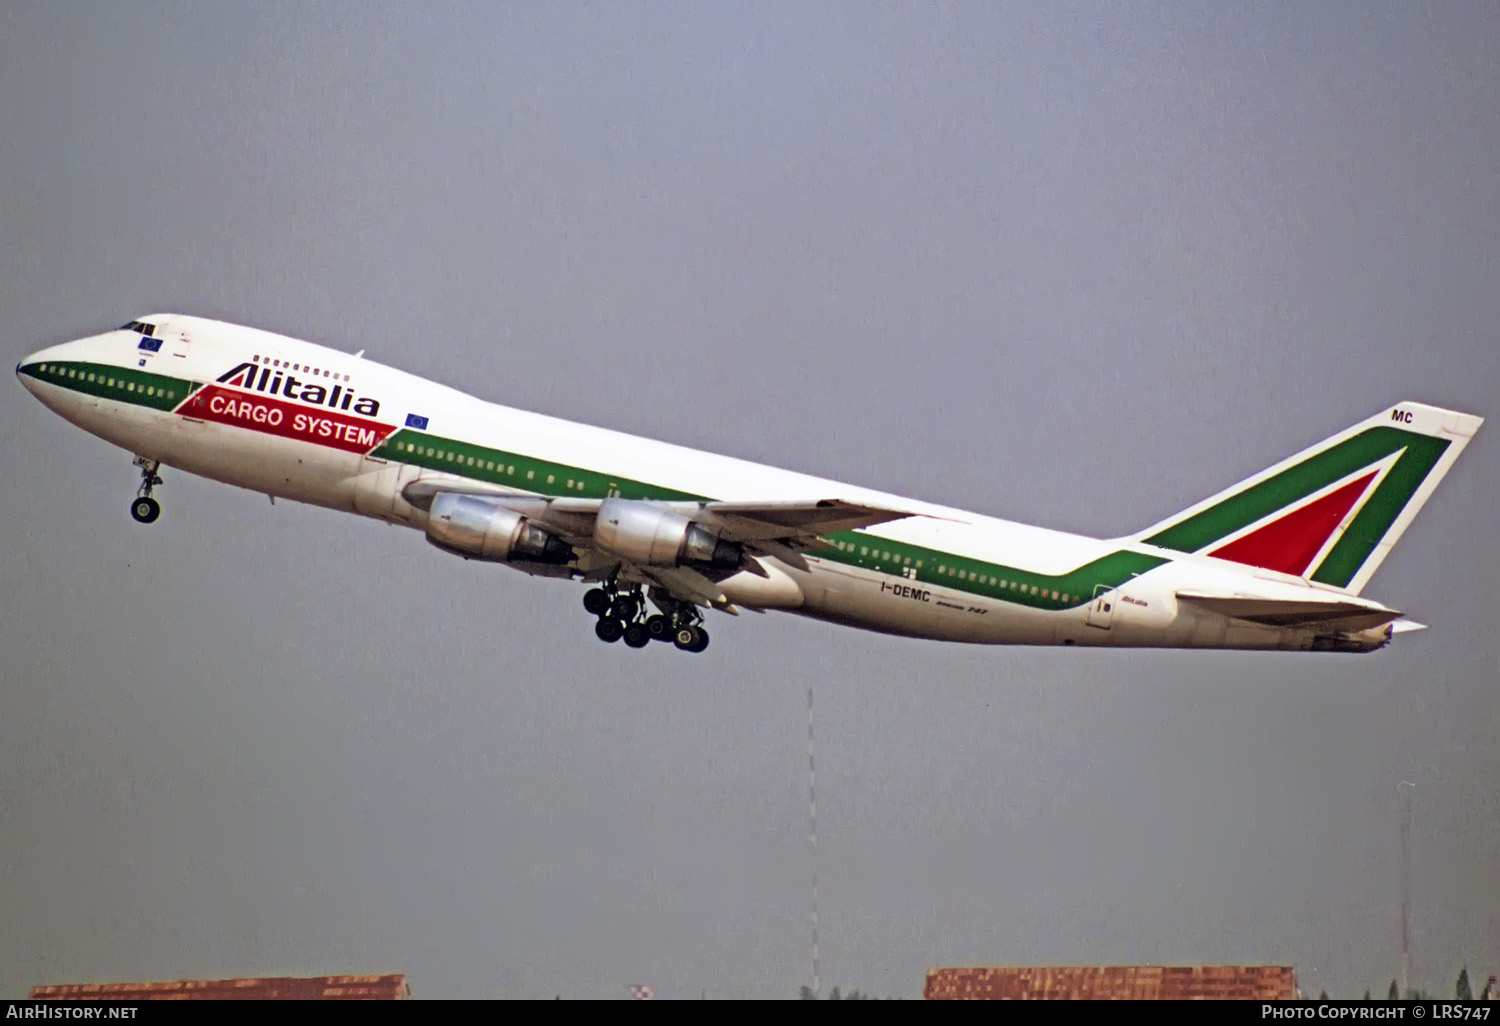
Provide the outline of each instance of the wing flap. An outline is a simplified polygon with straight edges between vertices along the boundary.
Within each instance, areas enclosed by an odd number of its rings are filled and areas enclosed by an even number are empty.
[[[1324,627],[1340,631],[1358,632],[1383,625],[1399,618],[1402,613],[1376,605],[1350,601],[1289,600],[1217,595],[1180,590],[1176,595],[1179,601],[1228,617],[1272,627]]]
[[[708,502],[691,519],[720,532],[727,540],[753,543],[760,540],[812,542],[818,535],[858,529],[909,517],[915,514],[901,510],[833,499],[809,501],[763,502]]]
[[[648,566],[636,566],[635,571],[654,582],[674,597],[737,615],[738,609],[715,583],[696,571],[686,567],[669,568]]]

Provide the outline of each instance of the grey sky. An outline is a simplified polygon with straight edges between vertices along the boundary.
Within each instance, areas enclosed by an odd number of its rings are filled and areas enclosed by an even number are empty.
[[[11,358],[160,309],[217,316],[337,345],[506,403],[1031,522],[1103,535],[1133,531],[1404,397],[1500,417],[1500,24],[1491,5],[965,5],[97,5],[10,3],[0,9],[0,305]],[[447,557],[411,533],[168,473],[159,525],[132,524],[130,457],[62,422],[13,384],[0,408],[0,524],[0,994],[46,982],[288,972],[407,971],[417,996],[620,997],[637,981],[667,996],[791,997],[808,976],[805,687],[818,688],[824,981],[916,997],[927,966],[960,963],[1291,962],[1308,990],[1355,996],[1398,972],[1395,783],[1414,779],[1415,983],[1447,992],[1459,967],[1500,973],[1500,653],[1495,618],[1497,423],[1484,428],[1367,592],[1434,626],[1370,657],[981,649],[890,639],[781,616],[718,617],[704,657],[595,642],[577,588]]]

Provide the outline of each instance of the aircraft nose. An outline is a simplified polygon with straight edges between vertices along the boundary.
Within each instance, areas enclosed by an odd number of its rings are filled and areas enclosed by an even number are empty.
[[[42,349],[27,356],[16,364],[16,374],[21,383],[32,393],[41,397],[39,387],[49,380],[49,373],[56,373],[58,364],[77,359],[76,342],[67,342]]]

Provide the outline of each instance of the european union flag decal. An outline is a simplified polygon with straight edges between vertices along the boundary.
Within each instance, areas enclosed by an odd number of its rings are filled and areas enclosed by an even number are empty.
[[[428,425],[428,418],[414,414],[408,414],[405,421],[405,427],[421,430],[427,429]]]
[[[161,339],[146,337],[142,337],[138,345],[139,350],[150,352],[159,352],[162,343]]]

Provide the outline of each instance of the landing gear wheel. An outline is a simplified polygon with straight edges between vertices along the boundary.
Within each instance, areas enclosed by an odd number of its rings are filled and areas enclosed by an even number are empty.
[[[671,621],[667,616],[658,614],[650,617],[645,621],[645,628],[652,640],[663,641],[668,641],[672,640],[673,633]]]
[[[148,496],[141,496],[132,501],[130,511],[133,519],[142,524],[149,524],[155,522],[160,514],[160,503]]]
[[[607,592],[600,588],[595,588],[586,592],[583,600],[583,604],[586,611],[595,616],[602,616],[608,608],[610,600]]]
[[[595,631],[597,637],[608,644],[618,641],[624,633],[624,625],[619,621],[609,617],[601,617],[596,624]]]
[[[627,646],[637,649],[643,648],[649,644],[651,639],[648,629],[644,623],[634,622],[624,629],[624,639]]]
[[[690,625],[677,628],[673,641],[680,650],[697,653],[704,651],[707,647],[709,642],[708,635],[701,627]]]
[[[131,503],[131,515],[138,523],[149,524],[157,520],[160,514],[160,505],[152,497],[153,487],[163,483],[161,477],[156,473],[160,465],[158,461],[137,455],[133,461],[134,465],[140,468],[142,481],[138,489],[137,498]]]
[[[610,614],[614,617],[628,623],[634,620],[640,611],[640,604],[634,596],[626,594],[618,596],[610,606]]]

